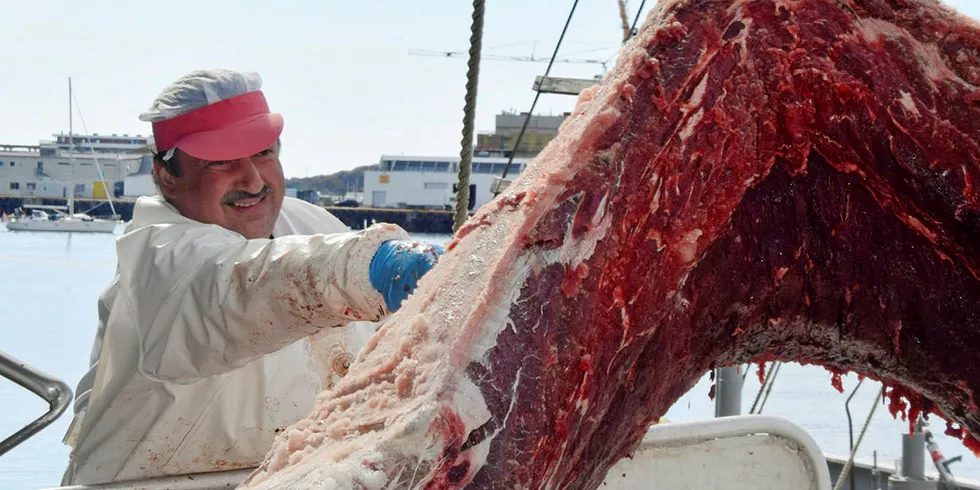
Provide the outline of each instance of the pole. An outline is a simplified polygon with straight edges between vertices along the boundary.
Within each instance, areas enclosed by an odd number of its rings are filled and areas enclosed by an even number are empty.
[[[734,366],[716,369],[716,387],[715,410],[715,417],[721,417],[739,415],[741,412],[741,402],[742,380],[738,366]]]
[[[69,111],[69,133],[70,155],[71,157],[73,154],[73,122],[72,101],[73,103],[72,94],[72,85],[71,76],[68,79]]]
[[[925,479],[925,436],[921,431],[917,431],[911,434],[902,434],[902,458],[901,463],[902,475],[911,480],[921,481]]]
[[[74,214],[74,190],[75,192],[74,173],[73,124],[73,112],[72,105],[73,101],[72,90],[72,84],[71,77],[68,78],[69,114],[69,144],[70,174],[69,183],[70,188],[68,191],[68,215],[70,216]]]

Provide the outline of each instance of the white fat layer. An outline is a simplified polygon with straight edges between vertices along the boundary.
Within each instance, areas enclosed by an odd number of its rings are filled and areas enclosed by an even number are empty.
[[[516,303],[527,280],[531,276],[532,270],[530,263],[530,254],[524,254],[518,258],[510,276],[504,285],[500,285],[500,289],[506,292],[505,297],[494,303],[485,320],[486,327],[482,329],[480,337],[475,338],[470,354],[470,359],[474,362],[478,362],[486,366],[488,362],[487,355],[496,346],[499,333],[512,323],[509,314],[512,306]]]
[[[486,462],[492,442],[507,425],[511,413],[518,400],[518,388],[522,379],[523,368],[519,368],[510,389],[511,401],[506,414],[500,424],[492,434],[487,437],[481,442],[470,449],[471,459],[474,463],[471,468],[481,468]]]
[[[906,111],[911,114],[918,116],[920,113],[914,101],[911,96],[908,92],[902,91],[901,96],[898,100]]]
[[[699,107],[697,111],[687,118],[684,125],[679,132],[678,136],[681,142],[685,142],[687,139],[693,132],[696,126],[701,120],[703,118],[704,112],[703,108]]]
[[[462,380],[457,386],[454,396],[454,407],[466,428],[466,433],[469,433],[490,420],[491,414],[484,399],[479,387],[465,376],[461,376]],[[485,464],[489,454],[490,446],[489,443],[474,446],[467,452],[471,464],[470,471],[474,472]]]
[[[864,18],[861,23],[855,26],[857,34],[868,40],[877,40],[886,38],[901,39],[909,43],[913,50],[915,59],[925,75],[930,78],[933,82],[952,81],[965,84],[966,82],[950,69],[944,61],[938,47],[934,44],[920,42],[913,37],[905,30],[886,20],[873,18]]]
[[[604,238],[611,225],[612,215],[606,215],[606,205],[609,197],[607,193],[602,198],[600,203],[591,219],[591,228],[576,239],[571,238],[574,216],[570,217],[570,221],[566,229],[565,236],[556,258],[544,261],[546,264],[559,263],[565,264],[567,268],[573,269],[587,260],[592,256],[599,241]]]
[[[533,258],[530,252],[519,257],[506,284],[501,286],[501,290],[506,292],[506,297],[496,302],[486,318],[482,334],[476,338],[469,358],[486,366],[489,362],[488,355],[496,345],[500,332],[509,327],[513,328],[513,323],[509,315],[511,308],[518,302],[521,292],[533,273],[531,263],[536,261],[548,265],[559,263],[565,264],[569,268],[574,268],[588,260],[594,253],[598,242],[604,237],[611,226],[612,215],[606,213],[608,194],[603,196],[590,221],[592,225],[588,231],[576,239],[571,238],[572,222],[568,225],[563,245],[560,249],[544,252]],[[458,386],[463,396],[457,399],[456,407],[466,407],[467,417],[461,413],[468,430],[472,430],[489,420],[490,414],[485,401],[477,386],[465,376]],[[474,469],[484,464],[488,455],[491,442],[500,433],[499,429],[481,443],[470,449]],[[518,370],[511,387],[511,404],[505,417],[504,426],[517,398],[518,390],[523,379],[522,370]]]
[[[699,106],[702,102],[704,96],[706,92],[706,87],[708,79],[708,74],[707,72],[702,75],[700,82],[692,93],[689,103],[691,107]]]

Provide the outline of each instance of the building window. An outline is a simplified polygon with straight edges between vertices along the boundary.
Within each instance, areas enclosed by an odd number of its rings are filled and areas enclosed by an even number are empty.
[[[36,183],[32,182],[28,182],[27,184],[26,182],[26,190],[36,190]]]
[[[9,161],[9,165],[12,167],[15,166],[15,162],[11,161],[10,163]]]
[[[10,182],[9,186],[10,190],[19,190],[19,183],[17,182]]]

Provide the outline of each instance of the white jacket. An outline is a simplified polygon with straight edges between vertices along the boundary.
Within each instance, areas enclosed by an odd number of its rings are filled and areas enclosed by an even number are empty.
[[[78,385],[74,419],[64,441],[73,448],[63,484],[84,484],[257,466],[270,448],[276,432],[309,414],[316,395],[340,379],[370,334],[383,314],[383,298],[370,284],[367,270],[377,248],[385,239],[407,239],[407,232],[393,225],[376,225],[361,232],[352,232],[327,211],[297,199],[286,198],[271,239],[248,240],[233,231],[185,218],[159,196],[139,198],[126,233],[117,239],[118,266],[115,279],[99,298],[100,321],[89,370]]]

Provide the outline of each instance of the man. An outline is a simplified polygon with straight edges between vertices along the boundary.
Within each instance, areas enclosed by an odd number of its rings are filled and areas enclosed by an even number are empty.
[[[139,198],[126,231],[117,241],[118,266],[115,279],[99,298],[100,323],[89,370],[78,385],[74,419],[65,440],[73,448],[63,484],[86,484],[251,467],[260,463],[278,431],[308,414],[316,395],[342,377],[374,326],[370,324],[396,309],[436,260],[439,250],[409,242],[405,231],[393,225],[379,225],[354,233],[323,209],[285,196],[285,184],[279,156],[283,117],[269,112],[258,75],[212,70],[193,72],[166,88],[141,119],[152,123],[156,149],[153,170],[161,195]]]

